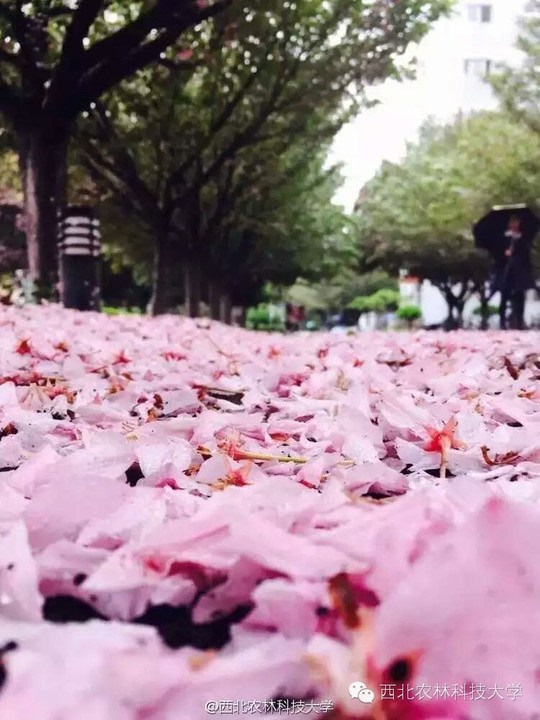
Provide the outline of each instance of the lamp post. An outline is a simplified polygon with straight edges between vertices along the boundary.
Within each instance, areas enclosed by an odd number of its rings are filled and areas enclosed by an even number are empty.
[[[58,231],[58,252],[60,264],[60,275],[61,301],[65,307],[84,311],[91,310],[100,310],[100,266],[101,244],[100,225],[91,207],[70,205],[60,213]]]

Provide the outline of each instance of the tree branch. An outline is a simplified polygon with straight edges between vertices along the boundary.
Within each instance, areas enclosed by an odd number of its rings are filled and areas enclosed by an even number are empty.
[[[107,168],[103,167],[90,149],[88,153],[84,149],[82,159],[84,165],[89,173],[91,178],[96,182],[101,182],[112,190],[116,194],[126,202],[133,211],[146,221],[148,220],[145,210],[138,205],[130,189],[113,173]]]
[[[134,52],[117,61],[113,66],[103,66],[83,79],[79,85],[75,101],[75,109],[77,113],[86,108],[108,90],[150,63],[160,55],[177,37],[176,31],[166,30],[158,38],[143,45]]]
[[[142,180],[132,157],[124,144],[120,142],[103,106],[98,103],[93,114],[103,137],[108,141],[106,152],[112,153],[112,160],[106,160],[103,152],[98,151],[90,139],[83,140],[83,152],[87,153],[92,159],[96,163],[107,169],[110,175],[115,175],[133,192],[141,206],[155,222],[159,219],[161,215],[158,201],[146,183]]]
[[[50,88],[48,102],[54,104],[55,99],[70,91],[80,69],[81,61],[84,55],[84,40],[103,6],[105,0],[80,0],[79,4],[67,29],[61,51],[59,63]]]
[[[84,63],[88,69],[81,77],[74,96],[69,104],[70,113],[76,113],[86,108],[112,87],[158,58],[185,30],[225,9],[233,0],[219,0],[210,6],[201,9],[198,5],[192,3],[174,23],[170,23],[170,10],[166,15],[163,1],[132,23],[87,51],[84,56]],[[143,42],[155,25],[165,27],[158,37],[147,42]]]
[[[230,5],[233,0],[218,0],[208,7],[200,8],[198,4],[190,0],[188,8],[184,0],[183,7],[175,10],[170,7],[171,3],[164,0],[159,0],[152,9],[140,15],[136,20],[89,48],[84,55],[85,70],[90,77],[106,75],[116,67],[117,63],[127,56],[131,58],[131,62],[136,65],[138,51],[151,43],[144,43],[152,30],[171,32],[171,44],[188,28],[220,12]],[[159,47],[158,54],[164,48]]]
[[[203,175],[203,183],[207,182],[227,161],[232,159],[242,148],[247,146],[256,138],[258,133],[278,107],[278,102],[291,79],[295,77],[301,68],[302,61],[296,57],[291,67],[285,62],[282,67],[282,71],[276,78],[268,99],[264,104],[257,118],[250,124],[236,135],[228,146],[218,156]],[[309,45],[310,49],[315,48],[317,43],[316,39]],[[172,180],[176,182],[180,179],[175,176]]]
[[[219,171],[226,162],[234,158],[240,149],[249,145],[257,135],[258,131],[263,127],[275,110],[276,104],[286,84],[283,79],[287,77],[287,72],[282,75],[277,77],[268,99],[261,109],[257,117],[234,137],[227,147],[218,155],[202,175],[201,181],[203,185]],[[173,183],[177,182],[179,179],[176,172],[171,179]]]
[[[83,41],[97,17],[104,4],[104,0],[80,0],[77,8],[74,12],[71,22],[67,30],[62,48],[62,60],[69,54],[74,54],[79,52],[83,52]]]
[[[25,80],[38,92],[45,77],[43,70],[38,64],[35,45],[30,40],[28,35],[31,28],[30,24],[31,20],[25,16],[22,10],[22,2],[17,0],[15,10],[9,10],[10,21],[15,39],[17,40],[20,46],[20,68]],[[34,26],[37,20],[33,19]]]
[[[204,151],[209,145],[215,141],[215,135],[224,127],[236,108],[245,96],[247,92],[254,82],[258,73],[250,73],[244,82],[223,109],[219,116],[213,122],[206,137],[197,146],[194,151],[181,165],[175,172],[171,178],[171,184],[178,182],[185,172],[192,164]]]
[[[85,142],[82,148],[83,162],[91,172],[97,173],[102,181],[114,192],[120,193],[140,215],[155,228],[161,216],[158,208],[152,206],[149,202],[148,189],[133,182],[133,178],[125,175],[120,171],[118,164],[115,160],[109,160],[90,142]]]
[[[100,67],[104,63],[113,61],[121,57],[125,54],[129,54],[143,42],[151,31],[162,27],[163,16],[159,1],[152,9],[140,14],[134,21],[126,25],[111,35],[100,40],[90,47],[84,54],[84,66],[86,72]]]

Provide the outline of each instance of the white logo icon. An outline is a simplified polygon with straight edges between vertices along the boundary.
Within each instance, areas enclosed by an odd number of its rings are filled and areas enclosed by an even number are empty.
[[[370,704],[374,701],[375,697],[375,693],[371,690],[362,682],[358,681],[352,683],[349,687],[349,693],[352,699],[356,699],[365,704]]]

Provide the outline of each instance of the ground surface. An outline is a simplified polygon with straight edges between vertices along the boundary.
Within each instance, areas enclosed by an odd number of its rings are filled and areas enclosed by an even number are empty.
[[[540,375],[539,334],[414,334],[269,336],[175,318],[153,320],[78,314],[54,309],[0,310],[0,720],[198,720],[214,714],[240,716],[275,713],[334,718],[511,720],[539,718],[540,698]]]

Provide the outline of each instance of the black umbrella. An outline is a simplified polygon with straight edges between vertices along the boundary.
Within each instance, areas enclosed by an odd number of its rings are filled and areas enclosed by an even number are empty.
[[[520,221],[520,230],[523,241],[531,244],[540,227],[540,220],[532,210],[524,204],[517,205],[496,206],[478,222],[474,225],[473,230],[476,247],[485,249],[495,258],[504,257],[504,253],[508,246],[509,241],[506,234],[510,219],[517,216]]]

